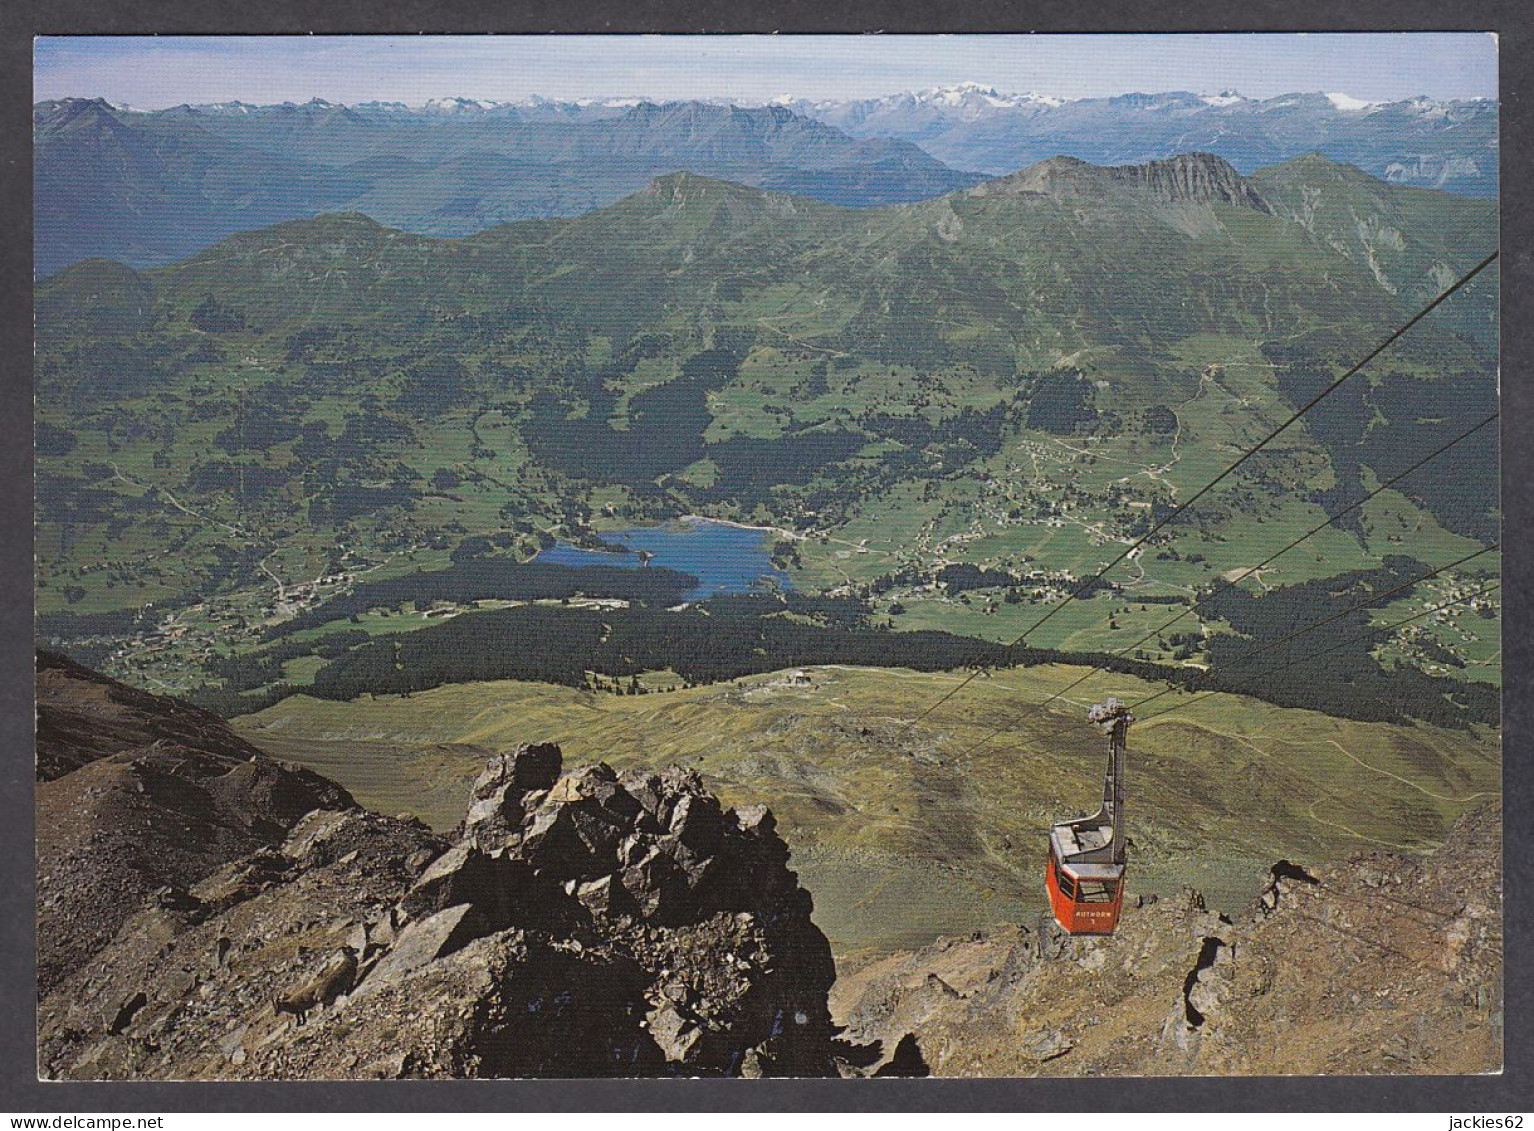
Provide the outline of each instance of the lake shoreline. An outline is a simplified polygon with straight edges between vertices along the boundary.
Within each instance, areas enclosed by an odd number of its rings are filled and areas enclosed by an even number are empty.
[[[623,550],[593,549],[562,540],[540,551],[532,560],[567,565],[605,564],[625,568],[642,568],[651,564],[697,577],[699,585],[687,598],[692,602],[719,594],[760,592],[764,587],[792,588],[788,574],[774,565],[771,556],[773,538],[784,533],[775,529],[698,515],[685,515],[662,522],[603,532],[598,536],[605,546],[620,546]]]

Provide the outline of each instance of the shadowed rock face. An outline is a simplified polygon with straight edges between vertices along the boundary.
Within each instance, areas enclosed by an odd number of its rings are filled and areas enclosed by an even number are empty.
[[[152,897],[170,905],[184,900],[187,888],[229,862],[280,844],[296,820],[319,807],[342,809],[354,804],[346,791],[313,772],[270,759],[231,732],[220,718],[177,701],[129,688],[62,657],[40,652],[37,659],[37,915],[39,990],[45,993],[110,941],[120,926]]]
[[[619,775],[603,764],[563,773],[558,747],[540,744],[492,758],[473,788],[465,821],[448,841],[417,824],[350,809],[315,809],[280,844],[234,860],[172,900],[148,900],[100,951],[43,998],[40,1010],[42,1072],[60,1078],[309,1078],[482,1076],[833,1075],[836,1069],[827,997],[835,972],[828,942],[810,920],[811,900],[787,866],[788,852],[765,809],[727,810],[686,770]]]
[[[1025,194],[1040,194],[1075,200],[1107,200],[1116,189],[1125,189],[1150,199],[1173,204],[1228,204],[1271,214],[1272,209],[1250,182],[1222,158],[1206,153],[1189,153],[1140,165],[1097,166],[1073,157],[1054,157],[1017,172],[985,183],[969,191],[969,195],[980,197]]]
[[[40,649],[36,654],[37,733],[37,780],[49,782],[102,757],[166,743],[244,762],[258,755],[257,749],[233,733],[219,716],[173,698],[158,696],[117,682],[59,654]]]
[[[1242,206],[1270,214],[1271,209],[1248,181],[1223,159],[1208,153],[1190,153],[1141,165],[1114,167],[1105,170],[1111,179],[1134,186],[1169,201],[1217,202]]]

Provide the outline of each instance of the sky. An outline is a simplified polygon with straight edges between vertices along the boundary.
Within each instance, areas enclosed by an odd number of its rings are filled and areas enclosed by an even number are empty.
[[[973,81],[1007,92],[1033,91],[1068,98],[1174,90],[1216,93],[1230,88],[1255,99],[1294,91],[1339,93],[1374,102],[1426,95],[1435,99],[1497,97],[1497,48],[1492,34],[1392,32],[1143,35],[531,36],[41,37],[35,41],[35,98],[94,97],[142,109],[231,100],[265,103],[321,98],[331,102],[398,101],[414,105],[439,96],[514,101],[534,94],[555,98],[638,96],[654,99],[719,98],[763,102],[781,96],[821,99],[858,98]]]

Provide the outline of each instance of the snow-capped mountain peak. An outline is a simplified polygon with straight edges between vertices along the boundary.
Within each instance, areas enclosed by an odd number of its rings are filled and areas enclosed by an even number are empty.
[[[996,87],[970,81],[966,81],[950,86],[939,86],[910,94],[913,100],[931,105],[949,107],[960,107],[977,104],[1000,108],[1012,108],[1028,106],[1056,106],[1064,104],[1065,99],[1032,91],[1002,94]]]
[[[972,82],[963,82],[952,86],[931,88],[918,93],[917,97],[927,101],[944,103],[950,105],[957,105],[971,98],[979,98],[993,102],[1000,99],[1001,95],[994,87]]]
[[[1336,109],[1343,111],[1355,111],[1372,109],[1376,104],[1366,100],[1358,99],[1343,93],[1327,93],[1326,97]]]
[[[458,97],[431,98],[423,104],[422,109],[431,113],[454,114],[482,112],[496,108],[499,104],[495,102]]]
[[[212,113],[233,114],[248,114],[259,107],[238,100],[228,101],[209,104],[198,108]],[[127,106],[121,109],[128,110]]]

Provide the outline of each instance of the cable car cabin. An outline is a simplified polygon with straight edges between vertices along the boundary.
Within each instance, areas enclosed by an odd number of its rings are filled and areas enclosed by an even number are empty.
[[[1123,902],[1126,861],[1124,822],[1124,759],[1130,713],[1118,700],[1110,699],[1092,708],[1088,717],[1108,734],[1110,748],[1102,807],[1095,815],[1056,823],[1050,831],[1046,886],[1054,919],[1065,932],[1075,935],[1111,935],[1115,930]]]
[[[1080,862],[1064,863],[1083,852],[1082,841],[1095,839],[1101,830],[1088,828],[1077,830],[1074,822],[1058,824],[1051,831],[1046,886],[1055,920],[1067,933],[1105,935],[1113,933],[1121,910],[1124,888],[1124,865]]]

